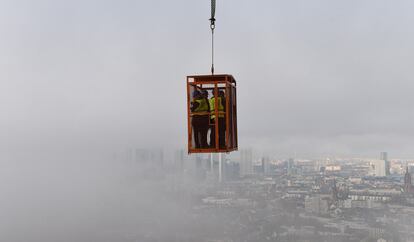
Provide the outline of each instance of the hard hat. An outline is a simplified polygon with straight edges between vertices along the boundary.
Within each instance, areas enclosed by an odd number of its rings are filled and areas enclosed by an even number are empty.
[[[192,96],[195,97],[199,96],[201,94],[198,90],[194,90],[196,91],[193,91]]]

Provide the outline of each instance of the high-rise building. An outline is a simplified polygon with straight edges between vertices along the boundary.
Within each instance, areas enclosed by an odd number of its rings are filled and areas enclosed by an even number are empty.
[[[409,193],[411,193],[413,190],[412,183],[411,174],[409,173],[408,166],[406,168],[406,172],[404,178],[404,192]]]
[[[291,175],[292,173],[292,169],[294,164],[294,160],[293,158],[289,158],[287,161],[287,175]]]
[[[385,162],[385,169],[386,175],[390,175],[390,163],[388,159],[388,153],[386,152],[381,152],[380,155],[380,160],[384,160]]]
[[[244,176],[253,174],[253,154],[252,149],[242,149],[240,152],[240,176]]]
[[[374,165],[374,176],[381,177],[387,176],[386,175],[386,167],[385,160],[374,160],[370,162]]]
[[[380,160],[384,160],[387,161],[388,160],[388,156],[387,152],[381,152],[380,155]]]

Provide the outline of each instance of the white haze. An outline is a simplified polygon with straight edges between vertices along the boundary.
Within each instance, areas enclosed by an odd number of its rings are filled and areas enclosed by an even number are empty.
[[[208,74],[210,67],[209,1],[132,1],[1,0],[0,8],[0,241],[129,241],[118,236],[130,233],[144,221],[146,211],[151,218],[171,212],[177,217],[182,205],[164,201],[156,184],[142,185],[139,179],[131,181],[125,177],[129,169],[111,159],[113,153],[127,148],[152,147],[184,148],[186,143],[186,102],[185,75]],[[289,154],[296,152],[316,154],[376,154],[386,150],[395,157],[412,157],[414,141],[413,111],[414,89],[412,61],[414,54],[414,2],[409,0],[323,1],[251,1],[217,1],[216,58],[216,72],[233,74],[238,82],[238,116],[240,147],[251,147],[272,153]],[[161,226],[183,225],[168,219]]]

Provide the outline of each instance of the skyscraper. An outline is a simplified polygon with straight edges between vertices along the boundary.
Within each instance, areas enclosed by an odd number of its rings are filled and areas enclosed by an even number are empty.
[[[382,177],[386,176],[386,167],[385,160],[374,160],[370,162],[373,163],[374,167],[374,175],[378,177]]]
[[[411,193],[413,189],[412,188],[412,183],[411,174],[409,173],[408,166],[406,168],[406,172],[404,178],[404,192],[409,193]]]
[[[253,154],[252,149],[244,149],[240,151],[240,175],[243,176],[249,175],[253,174]]]
[[[291,175],[292,174],[292,170],[294,162],[294,159],[293,158],[289,158],[287,161],[287,175]]]
[[[384,160],[387,161],[388,160],[388,156],[387,152],[381,152],[380,155],[380,160]]]
[[[381,152],[380,155],[380,160],[384,160],[385,162],[385,171],[386,175],[390,175],[390,162],[388,160],[388,153],[386,152]]]

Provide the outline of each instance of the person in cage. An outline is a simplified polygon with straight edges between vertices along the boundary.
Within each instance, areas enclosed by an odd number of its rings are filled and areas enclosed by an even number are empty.
[[[202,148],[207,148],[209,147],[208,140],[208,132],[210,128],[210,123],[209,125],[210,119],[210,111],[209,97],[208,99],[209,94],[207,90],[202,90],[201,93],[205,103],[207,103],[207,111],[201,115],[204,120],[203,121],[203,125],[204,125],[201,129],[201,137],[200,135],[201,140]]]
[[[207,140],[207,136],[209,125],[209,105],[208,100],[204,92],[201,92],[196,89],[193,93],[194,100],[191,104],[192,119],[192,123],[194,134],[195,148],[208,148]]]
[[[225,132],[226,128],[225,113],[225,94],[223,91],[219,91],[219,94],[217,99],[218,103],[218,120],[219,142],[219,148],[221,149],[225,148]],[[210,122],[212,125],[210,136],[210,147],[215,148],[216,145],[215,140],[216,142],[215,121],[216,116],[215,109],[215,98],[213,94],[213,97],[209,100],[210,112],[210,116],[211,120]]]

